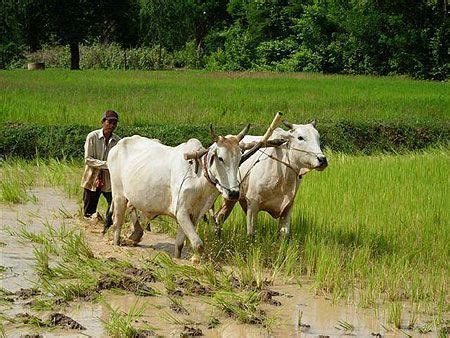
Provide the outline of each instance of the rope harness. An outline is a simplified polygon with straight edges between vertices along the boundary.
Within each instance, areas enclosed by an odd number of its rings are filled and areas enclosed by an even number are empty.
[[[284,165],[293,171],[298,179],[302,179],[302,175],[300,174],[300,170],[296,170],[291,164],[273,156],[265,152],[265,150],[261,149],[258,150],[259,154],[258,159],[254,161],[252,165],[243,177],[239,180],[237,186],[228,188],[222,185],[217,179],[210,171],[210,164],[214,158],[216,147],[215,143],[208,148],[208,152],[201,156],[198,160],[190,161],[190,165],[186,172],[184,176],[178,192],[175,214],[176,215],[178,208],[178,204],[180,192],[183,185],[187,178],[189,172],[193,163],[196,162],[195,171],[197,173],[198,166],[197,161],[201,161],[203,174],[206,179],[211,185],[216,186],[218,185],[222,188],[229,191],[233,188],[239,187],[240,185],[248,176],[257,163],[259,163],[262,155],[266,155],[267,157]],[[289,141],[285,146],[279,146],[280,149],[286,149],[288,152],[288,161],[289,159],[289,151],[295,151],[314,155],[316,156],[322,154],[303,150],[297,148],[289,147],[290,143]],[[238,173],[240,174],[240,170]]]
[[[264,149],[259,149],[260,154],[258,158],[249,169],[244,177],[241,181],[241,182],[246,179],[250,172],[257,163],[260,162],[260,158],[263,154],[267,156],[267,157],[284,165],[293,171],[298,178],[301,179],[303,175],[299,174],[301,169],[297,170],[289,163],[282,160],[273,156],[270,154],[266,153]],[[279,146],[279,149],[286,149],[288,152],[288,160],[289,158],[289,153],[291,150],[308,154],[314,155],[316,156],[322,154],[291,147],[289,147],[290,143],[290,141],[284,146]]]
[[[218,185],[223,189],[230,191],[234,188],[239,187],[240,182],[238,182],[238,185],[231,187],[226,187],[219,182],[210,171],[210,167],[211,163],[214,158],[215,155],[216,145],[214,144],[208,148],[208,152],[207,152],[205,157],[205,155],[201,156],[203,157],[202,164],[203,172],[204,176],[207,180],[210,183],[214,186]]]

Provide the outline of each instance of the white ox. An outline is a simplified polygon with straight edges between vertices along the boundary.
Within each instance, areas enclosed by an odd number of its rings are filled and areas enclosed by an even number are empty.
[[[284,233],[290,233],[290,220],[292,208],[302,177],[305,173],[312,169],[323,170],[328,166],[327,160],[321,151],[319,134],[315,127],[315,122],[303,125],[290,124],[286,121],[282,122],[291,130],[287,131],[280,128],[275,129],[271,139],[282,139],[287,142],[283,145],[278,147],[261,149],[240,166],[240,174],[242,178],[239,202],[246,214],[247,222],[247,233],[251,236],[254,232],[254,226],[258,211],[265,211],[275,218],[279,218],[280,230]],[[226,220],[237,201],[224,200],[221,208],[214,217],[218,226]],[[241,141],[245,143],[258,142],[261,137],[248,135]]]
[[[120,235],[126,209],[128,204],[141,211],[151,219],[159,215],[167,215],[175,219],[178,224],[178,231],[175,248],[175,256],[180,257],[186,235],[194,251],[193,261],[198,260],[203,249],[203,244],[195,229],[196,224],[220,194],[226,199],[235,200],[239,198],[239,183],[237,177],[241,155],[239,143],[243,138],[248,130],[248,126],[236,136],[218,136],[211,130],[215,141],[210,148],[206,151],[198,139],[192,139],[175,147],[165,146],[158,141],[139,136],[128,137],[121,139],[115,147],[111,149],[108,158],[108,166],[111,177],[114,242],[117,246],[120,241]],[[134,223],[134,231],[130,238],[135,244],[141,240],[143,231],[137,219]],[[205,155],[199,160],[194,159],[189,161],[184,159],[184,154],[197,152]]]

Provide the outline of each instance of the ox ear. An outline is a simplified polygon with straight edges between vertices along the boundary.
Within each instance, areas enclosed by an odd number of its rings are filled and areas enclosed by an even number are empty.
[[[291,129],[295,128],[294,127],[292,124],[285,120],[282,121],[282,122],[287,128]]]
[[[316,125],[316,120],[315,119],[309,123],[312,125],[315,129]]]
[[[250,128],[250,124],[249,124],[236,136],[239,142],[241,141],[248,132]]]
[[[214,129],[212,124],[210,124],[210,135],[215,143],[216,141],[217,143],[218,137],[218,136]]]

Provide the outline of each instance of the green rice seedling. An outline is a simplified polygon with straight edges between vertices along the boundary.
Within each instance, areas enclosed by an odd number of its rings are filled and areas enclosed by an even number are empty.
[[[243,292],[237,293],[233,292],[219,291],[206,301],[211,305],[219,309],[228,315],[235,318],[237,320],[242,323],[264,325],[267,318],[264,312],[257,310],[260,302],[258,292]]]
[[[4,326],[2,322],[0,322],[0,337],[2,338],[6,338],[6,332]]]
[[[97,295],[94,291],[97,281],[90,279],[79,279],[74,281],[66,280],[61,280],[61,281],[54,279],[41,278],[39,282],[41,289],[57,298],[60,298],[65,301],[71,301],[78,298],[86,298],[90,300],[94,300]]]
[[[145,306],[143,305],[138,306],[136,301],[131,307],[128,312],[121,311],[113,308],[107,304],[111,312],[109,319],[106,321],[104,321],[105,327],[109,335],[116,338],[120,338],[125,337],[130,338],[138,336],[139,332],[143,330],[152,330],[156,329],[149,326],[138,328],[133,326],[135,322],[141,318],[145,310]]]
[[[400,329],[398,330],[406,336],[406,337],[410,338],[414,337],[402,329]]]
[[[94,254],[87,243],[84,236],[80,233],[73,233],[73,235],[65,238],[61,238],[62,244],[63,242],[62,249],[67,257],[74,257],[80,259],[86,259],[88,260],[94,258]]]
[[[55,277],[56,275],[54,271],[50,267],[49,263],[50,259],[48,249],[47,251],[46,247],[42,247],[34,246],[33,249],[33,253],[35,261],[35,269],[39,276],[48,277]]]
[[[419,311],[420,307],[420,304],[416,303],[411,306],[410,315],[407,328],[411,330],[415,328],[416,324],[417,324]]]
[[[54,300],[50,299],[34,299],[30,305],[33,310],[36,311],[47,311],[54,310],[56,306]]]
[[[261,289],[266,279],[264,261],[262,260],[260,248],[255,247],[245,258],[241,255],[237,254],[234,257],[232,261],[232,265],[235,272],[239,281],[240,285],[249,287],[254,288]]]
[[[63,207],[58,208],[59,213],[65,218],[70,219],[74,217],[75,216],[71,213],[63,206]]]
[[[393,302],[389,304],[388,305],[388,312],[387,316],[388,322],[389,323],[393,324],[396,328],[400,329],[401,328],[402,320],[402,304],[399,302]]]
[[[293,277],[298,277],[301,273],[300,255],[301,251],[299,246],[295,243],[290,243],[287,238],[281,242],[280,247],[275,260],[273,264],[273,268],[270,279],[272,281],[276,280],[280,274],[284,275],[289,279]]]
[[[3,176],[3,178],[0,183],[0,201],[5,202],[16,203],[24,203],[29,200],[30,197],[27,193],[26,189],[17,182],[13,181],[10,179]]]
[[[207,325],[208,329],[213,329],[217,327],[221,324],[220,320],[215,317],[211,315],[207,319]]]
[[[183,326],[184,325],[201,325],[201,323],[196,322],[192,320],[187,317],[178,317],[174,315],[167,311],[162,311],[160,315],[161,319],[166,322],[170,324],[179,325]]]
[[[429,321],[424,324],[417,327],[417,331],[421,334],[426,334],[432,331],[433,326],[433,322],[431,321]]]
[[[355,329],[354,325],[344,320],[339,320],[337,326],[335,327],[336,329],[344,331],[347,334],[351,334]]]
[[[20,159],[11,159],[9,160],[0,160],[0,171],[1,175],[0,188],[0,201],[15,203],[24,203],[30,201],[36,201],[36,197],[31,193],[29,191],[35,182],[33,173],[30,170],[31,166],[24,160]]]

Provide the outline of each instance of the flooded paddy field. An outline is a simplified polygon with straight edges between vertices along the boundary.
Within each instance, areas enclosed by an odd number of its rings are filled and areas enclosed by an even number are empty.
[[[448,264],[448,188],[445,184],[449,154],[444,149],[427,153],[402,156],[351,157],[334,154],[330,171],[305,177],[293,219],[293,233],[291,239],[281,239],[272,220],[261,214],[258,231],[254,239],[246,239],[242,212],[237,208],[224,228],[223,236],[219,241],[208,223],[202,222],[198,229],[205,242],[205,258],[200,265],[190,265],[188,249],[181,259],[173,259],[174,223],[164,218],[152,221],[152,232],[146,231],[142,242],[136,247],[112,246],[111,234],[101,235],[101,221],[86,221],[79,216],[79,193],[76,187],[82,167],[76,163],[4,162],[2,168],[2,192],[0,235],[0,315],[2,335],[14,337],[29,334],[39,334],[46,337],[64,336],[121,337],[155,336],[278,337],[359,336],[364,337],[445,336],[449,327]],[[15,204],[5,200],[8,192],[10,196],[20,196]],[[376,172],[367,169],[377,166]],[[359,179],[360,185],[352,184]]]

